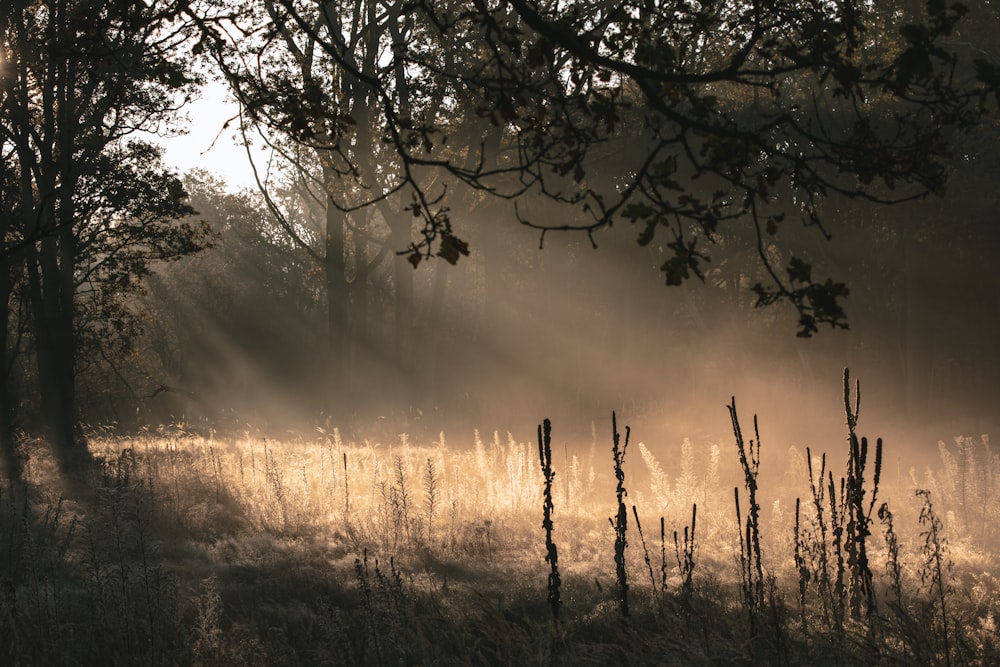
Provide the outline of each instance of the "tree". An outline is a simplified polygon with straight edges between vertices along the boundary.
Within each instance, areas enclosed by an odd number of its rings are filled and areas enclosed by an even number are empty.
[[[414,266],[435,254],[452,263],[470,251],[452,217],[449,198],[457,183],[513,201],[519,221],[541,231],[578,230],[590,235],[622,218],[637,225],[640,246],[658,241],[666,254],[660,270],[669,286],[703,276],[721,227],[747,225],[768,278],[753,287],[759,305],[790,302],[799,313],[799,336],[811,336],[820,326],[847,327],[842,301],[849,291],[843,282],[818,276],[812,265],[781,242],[789,195],[799,220],[827,236],[829,221],[822,216],[824,202],[836,196],[888,205],[944,192],[952,139],[976,125],[996,98],[1000,70],[986,58],[958,59],[954,31],[967,10],[963,4],[928,0],[919,15],[897,19],[869,2],[804,3],[793,1],[690,2],[667,0],[611,4],[595,0],[561,4],[522,0],[408,3],[407,22],[422,29],[405,41],[390,31],[380,35],[381,53],[373,69],[355,58],[357,44],[345,31],[320,29],[345,19],[342,3],[274,0],[266,13],[200,14],[205,46],[216,53],[238,91],[247,91],[247,76],[226,62],[238,35],[261,35],[261,45],[294,29],[330,62],[328,78],[318,74],[314,85],[298,87],[263,80],[253,94],[281,104],[292,136],[309,145],[324,128],[323,142],[341,159],[337,174],[356,179],[363,156],[352,148],[373,142],[386,148],[379,168],[392,175],[391,190],[409,194],[409,208],[422,226],[407,251]],[[575,209],[573,216],[550,222],[531,215],[524,195],[537,193]],[[347,79],[368,104],[358,109],[317,91]],[[612,166],[600,162],[605,145],[628,139],[629,147]],[[481,128],[483,119],[503,134],[494,145]],[[360,124],[354,114],[377,115],[376,121]],[[404,71],[406,86],[386,73]],[[240,93],[253,114],[252,98]]]
[[[73,469],[87,454],[77,441],[75,388],[81,284],[129,282],[138,266],[153,259],[190,251],[198,244],[194,228],[174,228],[167,222],[190,212],[176,178],[165,173],[151,147],[123,146],[123,139],[137,130],[159,131],[197,82],[179,48],[188,37],[174,3],[97,2],[93,0],[13,0],[0,7],[0,150],[7,175],[3,199],[4,234],[1,256],[4,270],[24,277],[41,406],[52,444],[67,471]]]
[[[213,241],[208,224],[191,218],[195,211],[189,203],[189,194],[180,180],[162,166],[159,146],[133,141],[121,146],[111,147],[98,158],[92,174],[82,178],[77,204],[75,290],[75,323],[74,336],[78,348],[75,366],[78,380],[93,380],[85,393],[91,406],[103,399],[110,403],[112,418],[119,423],[125,415],[114,408],[115,396],[114,385],[135,397],[140,388],[134,386],[125,365],[138,365],[132,358],[146,322],[157,316],[141,307],[147,279],[156,264],[175,260],[200,251]]]
[[[254,191],[227,192],[223,183],[205,172],[195,171],[185,176],[185,186],[200,217],[212,227],[213,248],[157,267],[146,283],[148,291],[140,297],[141,310],[151,315],[140,344],[142,348],[132,369],[140,400],[134,406],[143,425],[182,421],[196,427],[208,421],[213,428],[278,425],[291,427],[312,419],[325,408],[317,392],[324,365],[316,362],[324,350],[322,282],[314,279],[319,270],[312,257],[292,241],[269,212],[261,194]]]
[[[279,1],[266,0],[237,13],[221,2],[221,17],[213,18],[211,3],[199,3],[196,14],[205,30],[204,39],[245,110],[244,120],[273,148],[278,162],[284,164],[285,183],[260,178],[271,209],[292,238],[313,257],[325,277],[331,410],[347,417],[363,400],[356,388],[343,392],[352,379],[365,374],[361,357],[366,346],[381,345],[378,356],[392,358],[403,388],[418,374],[432,373],[433,364],[414,364],[414,351],[420,347],[420,328],[413,295],[413,273],[406,256],[393,251],[411,245],[415,218],[401,186],[407,179],[396,171],[391,148],[377,140],[383,124],[377,90],[392,91],[393,104],[403,109],[440,107],[443,87],[432,88],[413,81],[407,68],[380,63],[391,44],[428,43],[433,37],[432,27],[412,19],[407,3],[360,0],[340,4],[335,12],[311,3],[298,4],[299,17],[310,26],[305,30],[285,19],[287,12]],[[323,44],[341,38],[349,45],[349,67],[343,67],[326,52]],[[382,292],[389,292],[388,307],[378,301]],[[315,221],[310,225],[297,224],[304,214]],[[391,321],[391,333],[382,336],[386,323]],[[439,279],[438,296],[446,283]],[[349,125],[351,139],[343,140]],[[459,254],[460,244],[449,249]]]
[[[17,268],[8,262],[0,261],[0,299],[5,307],[5,314],[0,320],[0,389],[0,454],[3,458],[2,463],[7,470],[16,472],[19,466],[15,453],[13,415],[11,401],[10,380],[16,351],[10,342],[14,334],[12,328],[15,299],[15,291],[17,284]],[[7,240],[16,228],[19,203],[17,199],[16,174],[13,158],[6,149],[0,156],[0,239]]]

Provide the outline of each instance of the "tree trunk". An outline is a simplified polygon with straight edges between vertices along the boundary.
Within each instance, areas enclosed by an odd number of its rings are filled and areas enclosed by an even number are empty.
[[[398,367],[407,381],[411,377],[415,366],[414,351],[414,269],[405,255],[395,254],[393,258],[394,308],[393,352]],[[413,217],[404,211],[394,212],[387,218],[391,232],[388,243],[394,253],[404,250],[410,243],[411,228]],[[385,207],[382,213],[388,213],[389,207]]]
[[[426,320],[422,328],[421,338],[422,348],[427,351],[423,361],[418,385],[424,390],[420,393],[431,401],[425,408],[430,408],[442,400],[441,391],[442,384],[439,377],[439,360],[443,339],[441,328],[444,309],[444,300],[448,279],[448,272],[449,268],[443,261],[437,261],[435,265],[431,299]]]
[[[904,415],[907,420],[917,420],[929,407],[924,399],[926,394],[923,390],[927,380],[926,357],[922,346],[921,301],[922,289],[919,270],[918,246],[913,232],[905,235],[903,242],[903,282],[902,329],[900,339],[902,343],[902,376],[904,407]]]
[[[349,344],[348,297],[349,286],[346,279],[344,220],[344,214],[335,207],[332,202],[328,202],[326,213],[325,238],[325,273],[327,308],[327,365],[328,411],[336,422],[349,416],[349,410],[343,403],[349,394],[347,385]],[[335,187],[334,174],[327,174],[327,188]]]
[[[52,446],[65,473],[76,475],[77,469],[89,459],[85,446],[77,442],[75,392],[75,346],[73,300],[73,265],[71,260],[67,265],[66,257],[72,257],[73,236],[71,227],[66,227],[59,232],[58,236],[45,239],[37,250],[31,246],[28,256],[29,297],[34,318],[36,343],[36,356],[42,412]]]
[[[348,321],[347,338],[349,345],[347,368],[345,379],[351,388],[351,395],[356,405],[350,406],[355,410],[366,402],[367,383],[361,382],[367,347],[370,342],[369,334],[370,330],[369,325],[370,312],[369,307],[369,276],[371,269],[368,265],[368,244],[366,239],[368,208],[352,213],[356,222],[356,230],[352,235],[352,253],[355,267],[353,280],[349,283],[350,307]]]
[[[4,466],[0,473],[13,483],[19,481],[21,476],[20,461],[17,455],[13,427],[13,408],[11,404],[10,379],[10,368],[14,352],[7,347],[10,339],[11,305],[10,300],[13,282],[13,270],[4,263],[0,268],[0,300],[6,305],[6,312],[0,319],[0,391],[0,465]]]

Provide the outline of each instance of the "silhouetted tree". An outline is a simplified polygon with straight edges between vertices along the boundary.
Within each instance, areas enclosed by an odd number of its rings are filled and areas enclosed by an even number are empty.
[[[157,316],[141,308],[140,297],[145,293],[147,277],[157,263],[175,260],[203,249],[211,240],[208,225],[190,218],[195,212],[188,202],[189,195],[180,180],[165,169],[160,160],[160,149],[150,144],[133,142],[106,150],[97,160],[94,173],[82,178],[77,205],[75,291],[75,336],[78,346],[76,368],[77,377],[86,383],[86,403],[92,409],[103,401],[110,410],[104,417],[121,423],[131,411],[116,409],[116,395],[124,391],[129,397],[128,406],[132,405],[140,388],[134,387],[129,368],[138,365],[134,358],[138,341],[148,320]]]
[[[19,463],[15,452],[14,429],[14,416],[12,406],[11,378],[16,352],[11,342],[14,335],[12,311],[16,312],[15,289],[17,285],[18,265],[11,261],[0,261],[0,299],[5,307],[4,315],[0,320],[0,382],[0,454],[4,466],[13,478],[19,475]],[[15,164],[12,155],[5,151],[0,157],[0,239],[7,239],[15,230],[18,222],[16,218],[19,207],[17,196]]]
[[[799,313],[799,336],[810,336],[822,324],[845,328],[846,284],[816,275],[811,264],[780,242],[790,194],[795,217],[827,234],[822,204],[833,195],[889,204],[944,192],[951,141],[978,123],[1000,82],[1000,70],[986,58],[957,59],[954,30],[967,10],[963,4],[929,0],[917,14],[889,14],[885,8],[864,2],[804,3],[794,1],[688,2],[665,0],[621,4],[592,1],[556,4],[525,0],[463,3],[418,1],[407,3],[406,24],[420,27],[405,38],[377,23],[393,13],[358,14],[363,5],[275,0],[215,14],[195,6],[205,40],[252,115],[265,107],[283,110],[289,134],[307,146],[318,141],[338,160],[337,175],[362,182],[368,144],[380,145],[380,169],[391,176],[390,191],[409,194],[409,209],[422,225],[408,252],[413,265],[435,254],[453,263],[470,250],[453,225],[448,189],[458,183],[514,201],[521,222],[542,231],[576,229],[589,234],[622,218],[637,225],[642,246],[659,239],[665,255],[660,270],[673,286],[702,275],[721,227],[748,224],[767,279],[754,286],[758,305],[790,302]],[[308,82],[256,78],[233,53],[265,57],[280,35],[298,34],[330,65]],[[526,214],[524,194],[538,193],[576,209],[575,217],[548,221]],[[623,137],[633,140],[608,176],[602,147]],[[502,141],[492,146],[481,128],[483,120],[502,132]],[[357,59],[363,38],[369,55],[377,43],[381,54],[374,63]],[[348,20],[355,31],[331,29]],[[405,72],[405,86],[392,72]]]
[[[414,301],[414,277],[410,259],[396,251],[411,245],[416,221],[404,184],[420,175],[396,173],[392,148],[379,139],[384,126],[379,91],[390,91],[394,105],[409,113],[443,108],[444,88],[424,86],[402,62],[382,63],[388,44],[433,44],[435,29],[410,11],[407,3],[360,0],[340,4],[335,12],[324,6],[303,4],[301,17],[309,29],[284,19],[287,10],[276,0],[266,0],[235,13],[224,3],[217,3],[223,18],[213,19],[212,3],[195,3],[204,28],[251,29],[252,37],[214,42],[209,31],[204,36],[243,107],[245,126],[252,126],[274,149],[276,164],[285,164],[285,183],[259,175],[270,206],[290,236],[315,259],[325,279],[331,411],[347,416],[363,398],[358,380],[371,372],[362,359],[379,357],[397,369],[395,389],[404,396],[417,375],[432,375],[435,362],[417,364],[416,351],[423,348],[421,318]],[[342,39],[350,45],[347,68],[326,52],[326,43]],[[438,309],[446,283],[441,279],[429,309]],[[304,227],[291,222],[303,212],[318,222]],[[450,248],[448,257],[453,263],[462,251],[461,243]],[[255,33],[252,27],[259,20],[268,24],[267,34]],[[343,140],[348,125],[353,138],[348,143]]]
[[[138,129],[158,131],[197,82],[187,70],[188,62],[181,49],[187,37],[175,3],[136,3],[124,0],[11,0],[0,5],[0,152],[12,177],[4,180],[5,235],[1,252],[4,271],[23,272],[32,324],[31,333],[43,418],[63,465],[70,470],[87,454],[76,438],[76,365],[79,354],[80,287],[101,285],[103,305],[122,283],[129,283],[145,262],[190,251],[198,245],[194,228],[173,228],[169,221],[190,212],[178,181],[159,166],[157,153],[148,147],[124,144],[123,139]]]
[[[198,170],[185,176],[185,184],[200,218],[212,227],[212,248],[157,267],[147,281],[148,291],[139,299],[138,310],[150,314],[137,364],[133,367],[141,424],[183,421],[193,426],[231,427],[240,422],[299,424],[314,417],[324,409],[320,388],[325,317],[322,282],[314,278],[320,270],[312,257],[292,241],[270,213],[259,191],[227,192],[222,181]],[[308,222],[295,217],[295,225]]]

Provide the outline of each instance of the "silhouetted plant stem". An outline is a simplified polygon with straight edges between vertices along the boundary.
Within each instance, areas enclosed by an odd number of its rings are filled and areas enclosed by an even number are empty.
[[[561,580],[558,568],[558,556],[557,547],[552,539],[553,525],[552,516],[553,506],[552,489],[555,473],[552,469],[551,434],[551,420],[545,419],[538,429],[539,454],[544,481],[543,494],[543,520],[542,525],[545,531],[546,539],[546,555],[545,559],[550,565],[550,572],[548,576],[548,593],[547,597],[553,620],[557,625],[560,619],[561,601],[561,596],[560,592]]]
[[[865,481],[864,477],[868,454],[868,440],[857,436],[856,429],[860,407],[860,383],[856,383],[854,407],[852,411],[849,369],[844,370],[844,395],[850,447],[846,483],[846,495],[841,499],[845,506],[846,532],[845,546],[847,551],[849,574],[849,590],[851,614],[854,619],[860,619],[862,615],[862,604],[864,604],[864,614],[870,621],[876,612],[875,592],[867,552],[867,539],[870,534],[871,517],[877,497],[882,461],[882,440],[877,439],[871,499],[865,508]]]
[[[831,583],[828,550],[828,524],[824,514],[826,497],[826,491],[825,480],[827,476],[826,465],[826,453],[822,454],[818,476],[814,471],[811,449],[807,447],[807,467],[813,506],[816,516],[816,526],[819,532],[819,539],[814,548],[818,554],[818,569],[816,575],[822,608],[824,625],[830,627],[830,617],[835,605],[834,597]],[[837,554],[839,558],[839,548]]]
[[[831,538],[836,564],[836,574],[833,582],[832,599],[833,603],[832,610],[834,629],[839,639],[843,641],[844,617],[846,605],[845,564],[843,544],[844,528],[842,521],[844,513],[839,510],[837,490],[831,470],[828,474],[828,497],[830,513]],[[843,478],[841,478],[841,498],[845,496]]]
[[[885,528],[884,534],[887,552],[887,560],[886,565],[890,575],[890,589],[893,595],[893,600],[891,604],[897,614],[901,614],[904,610],[902,596],[902,569],[899,557],[900,548],[898,538],[894,528],[894,517],[888,506],[888,503],[883,502],[878,511],[878,516]]]
[[[435,469],[434,463],[432,458],[428,457],[426,461],[424,485],[425,496],[426,518],[427,524],[426,529],[427,542],[430,546],[433,541],[433,525],[439,501],[439,484],[438,475]]]
[[[748,568],[747,543],[743,535],[744,523],[740,500],[739,488],[734,486],[734,500],[736,513],[737,527],[739,537],[738,541],[740,550],[739,554],[740,572],[740,584],[743,595],[745,605],[749,606],[749,602],[752,594],[749,588],[750,575]]]
[[[860,409],[860,381],[856,380],[855,384],[854,401],[854,408],[852,409],[850,378],[849,368],[845,368],[843,381],[844,387],[844,399],[848,430],[851,436],[855,435]]]
[[[811,574],[804,555],[805,547],[803,541],[801,517],[801,499],[796,497],[794,532],[794,563],[798,573],[799,595],[798,599],[800,616],[800,622],[803,633],[808,632],[808,627],[806,611],[806,596]]]
[[[925,539],[922,551],[923,561],[920,572],[921,582],[928,586],[928,593],[936,598],[936,605],[939,609],[941,621],[941,633],[946,666],[951,667],[951,644],[947,610],[947,595],[948,591],[947,570],[951,567],[946,558],[946,542],[941,534],[942,523],[933,508],[930,491],[918,488],[914,493],[924,501],[919,517],[919,523],[927,528],[920,535]]]
[[[409,509],[410,505],[410,495],[407,487],[402,457],[397,455],[393,457],[393,465],[395,473],[395,488],[396,510],[394,513],[394,519],[397,523],[402,525],[402,532],[405,534],[407,542],[411,542]],[[399,524],[395,528],[395,534],[399,533]]]
[[[656,588],[655,579],[648,550],[645,541],[643,532],[641,527],[641,523],[638,515],[636,506],[632,505],[633,514],[643,550],[644,557],[651,583],[651,590],[655,601],[656,597]]]
[[[350,515],[350,496],[348,483],[349,479],[348,474],[348,469],[347,454],[345,450],[343,454],[344,484],[344,518],[345,524],[349,523]]]
[[[693,594],[693,573],[695,565],[694,553],[695,549],[695,535],[697,511],[697,504],[692,504],[692,518],[690,527],[685,526],[683,530],[683,549],[680,544],[678,532],[674,531],[673,535],[675,550],[675,555],[682,580],[681,592],[683,601],[688,602]]]
[[[661,580],[661,599],[665,598],[667,587],[667,566],[666,559],[665,536],[665,518],[661,516],[660,519],[661,556],[661,566],[660,570]]]
[[[622,445],[617,427],[616,415],[613,411],[612,415],[613,437],[613,456],[616,481],[617,514],[614,520],[609,519],[615,530],[615,557],[617,589],[619,606],[623,617],[629,618],[628,586],[625,556],[625,550],[627,546],[627,510],[623,499],[627,494],[624,484],[624,475],[623,466],[630,435],[630,428],[625,426],[625,439]]]
[[[755,440],[750,440],[748,445],[744,440],[736,409],[735,397],[732,397],[729,410],[741,466],[744,473],[744,482],[748,495],[749,507],[745,518],[740,509],[738,486],[734,489],[738,521],[740,526],[741,538],[740,560],[744,599],[749,617],[751,634],[756,634],[756,618],[763,605],[764,597],[764,579],[761,556],[759,518],[760,508],[757,498],[758,483],[757,479],[760,461],[760,439],[756,415],[754,419],[754,428]]]
[[[355,572],[364,601],[366,614],[372,642],[375,652],[376,664],[381,665],[382,661],[373,590],[371,584],[371,578],[368,563],[368,556],[367,549],[363,550],[363,560],[355,557]]]
[[[852,618],[861,618],[863,603],[865,615],[870,618],[875,611],[875,602],[873,582],[867,552],[867,539],[870,534],[871,506],[866,510],[864,506],[864,470],[868,449],[867,438],[862,438],[860,443],[855,435],[851,435],[851,454],[847,484],[847,535],[846,544],[848,555],[848,565],[850,572],[850,597]],[[872,495],[872,504],[876,498],[879,468],[881,464],[882,440],[878,439],[876,447],[876,472]]]

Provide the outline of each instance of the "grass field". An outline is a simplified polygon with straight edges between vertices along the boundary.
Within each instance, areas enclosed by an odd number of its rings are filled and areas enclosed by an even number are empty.
[[[98,463],[88,492],[64,495],[43,443],[24,442],[25,484],[5,484],[0,492],[0,662],[7,664],[259,664],[263,665],[430,664],[810,664],[1000,665],[1000,573],[995,556],[1000,521],[1000,461],[985,438],[942,445],[939,465],[883,479],[876,443],[836,441],[825,454],[763,443],[780,452],[781,468],[759,469],[760,437],[733,418],[735,434],[729,442],[644,444],[624,433],[595,436],[593,442],[553,448],[540,426],[538,443],[478,434],[431,442],[343,442],[336,431],[280,442],[254,436],[198,436],[176,426],[127,438],[92,435],[89,443]]]

